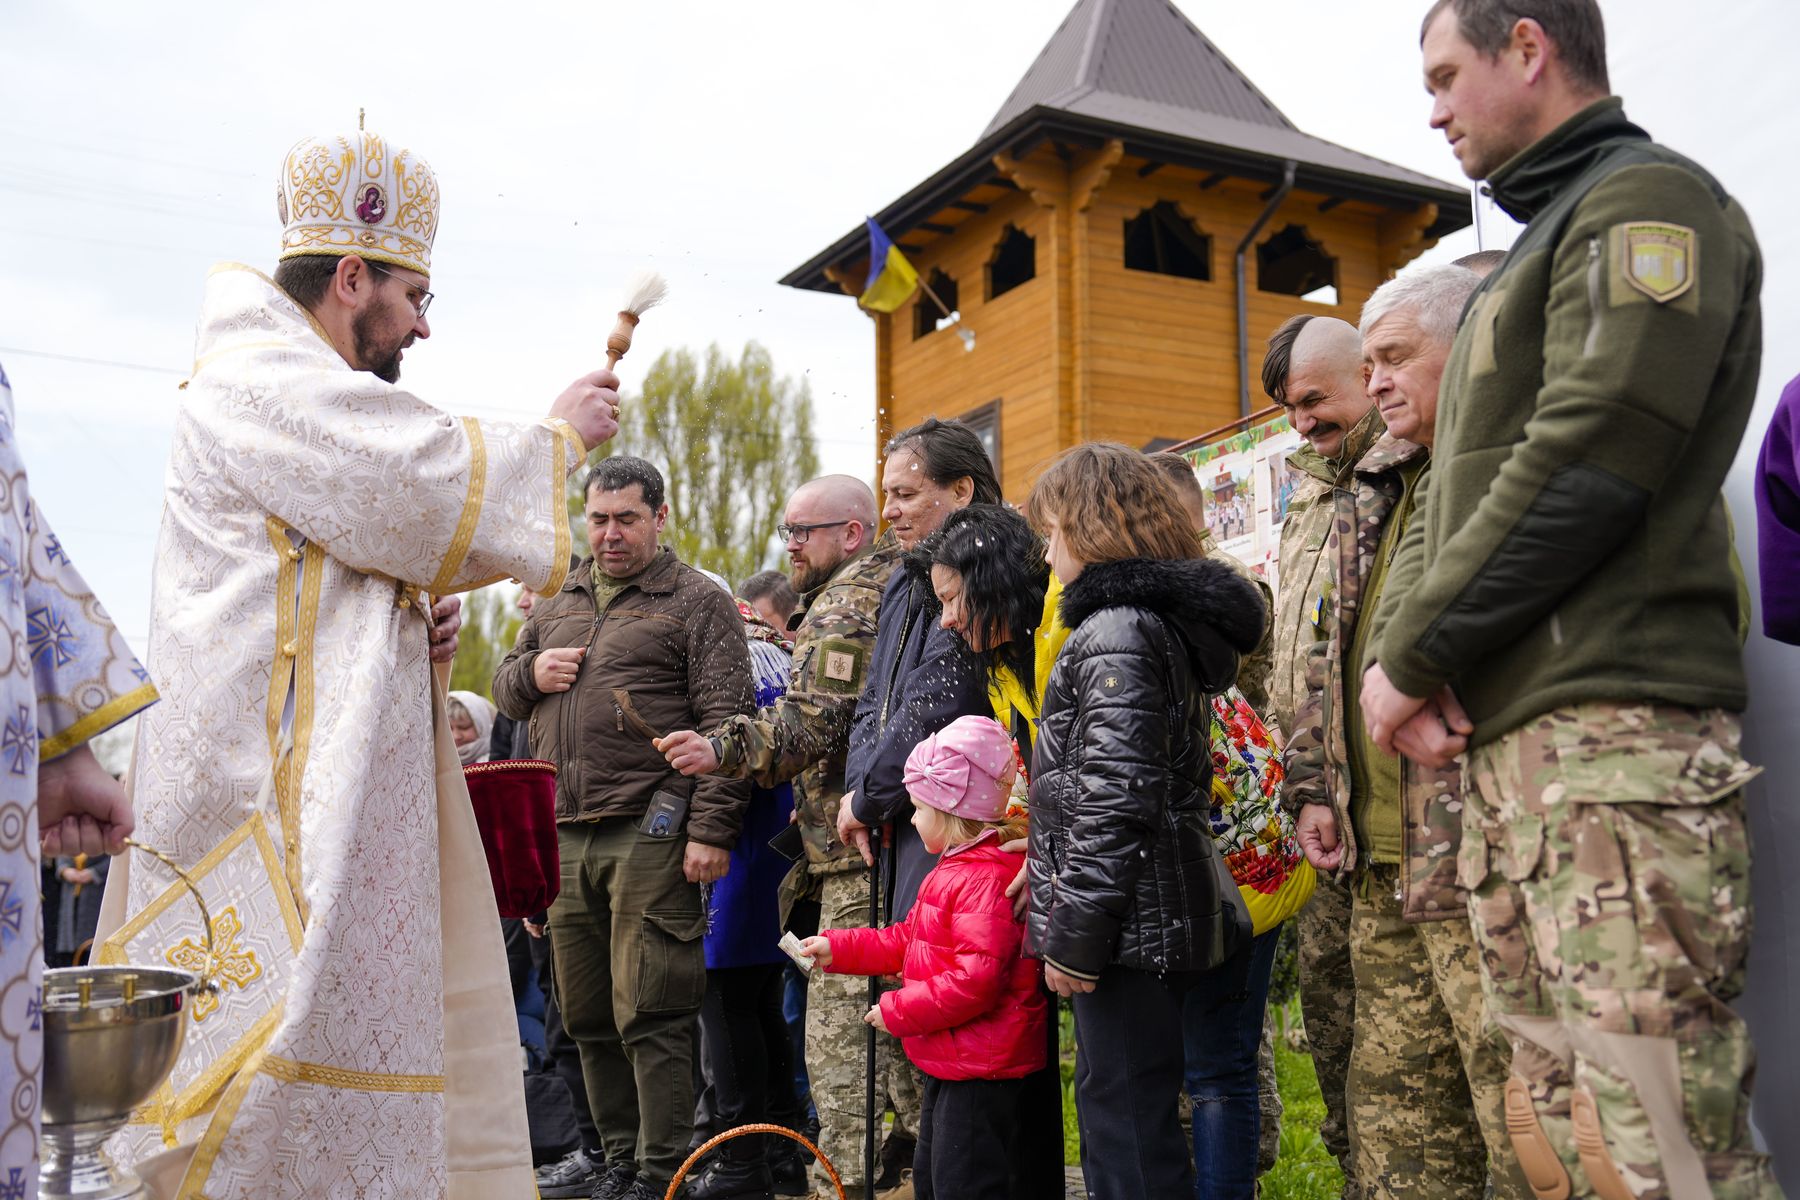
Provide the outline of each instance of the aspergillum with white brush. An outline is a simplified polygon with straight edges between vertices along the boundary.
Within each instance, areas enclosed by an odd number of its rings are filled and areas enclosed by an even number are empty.
[[[664,301],[668,294],[668,282],[657,272],[644,272],[633,279],[626,290],[623,307],[618,314],[619,319],[607,341],[607,368],[612,370],[631,347],[634,334],[642,313]]]

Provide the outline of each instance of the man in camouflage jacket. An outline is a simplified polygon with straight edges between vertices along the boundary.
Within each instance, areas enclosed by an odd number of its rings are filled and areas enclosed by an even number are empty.
[[[671,763],[685,774],[719,774],[735,778],[752,777],[765,787],[792,781],[805,858],[795,868],[798,880],[867,869],[859,853],[836,838],[836,816],[841,798],[849,725],[862,690],[882,592],[899,562],[899,549],[890,536],[876,540],[873,496],[861,481],[832,475],[803,485],[790,501],[784,526],[801,588],[802,611],[791,628],[794,641],[792,678],[787,692],[776,703],[753,714],[737,716],[704,735],[685,730],[662,739],[662,748]],[[792,881],[785,903],[815,895],[818,885]]]
[[[1347,1086],[1353,1151],[1360,1180],[1380,1197],[1481,1200],[1490,1182],[1498,1200],[1528,1200],[1531,1194],[1508,1141],[1502,1104],[1509,1059],[1486,1035],[1478,951],[1454,873],[1461,823],[1460,776],[1454,765],[1436,768],[1386,755],[1371,743],[1355,702],[1360,669],[1393,554],[1405,529],[1434,435],[1439,382],[1463,306],[1479,282],[1478,275],[1454,265],[1414,269],[1378,289],[1363,308],[1362,346],[1369,388],[1390,431],[1354,465],[1352,487],[1330,493],[1333,524],[1323,559],[1328,584],[1317,636],[1307,651],[1308,683],[1284,759],[1302,845],[1316,868],[1339,871],[1354,895],[1348,943],[1359,996]],[[1485,1141],[1488,1155],[1468,1153]]]
[[[866,678],[883,592],[901,557],[891,534],[875,540],[875,500],[866,483],[843,476],[830,476],[804,484],[788,503],[783,526],[803,608],[794,630],[793,675],[786,695],[754,714],[735,716],[707,734],[686,731],[664,738],[661,749],[682,773],[751,777],[766,787],[791,780],[804,854],[782,886],[783,926],[796,902],[817,900],[825,927],[854,928],[868,925],[868,868],[857,849],[838,840],[836,820],[842,796],[850,727]],[[821,1118],[820,1142],[850,1189],[860,1188],[865,1076],[863,1015],[868,1008],[866,980],[851,976],[823,976],[812,980],[807,993],[806,1056],[813,1101]],[[881,1077],[909,1091],[895,1102],[897,1111],[908,1109],[911,1083],[896,1042],[883,1038]]]
[[[1301,315],[1287,321],[1271,336],[1262,372],[1263,387],[1308,442],[1288,457],[1287,463],[1300,477],[1283,525],[1278,561],[1278,595],[1271,641],[1267,711],[1280,734],[1292,741],[1298,700],[1305,693],[1307,650],[1315,640],[1327,578],[1324,553],[1333,514],[1332,494],[1349,486],[1353,465],[1385,430],[1382,418],[1362,386],[1360,341],[1354,328],[1335,318]],[[1355,1015],[1355,988],[1348,947],[1351,898],[1343,884],[1322,871],[1312,899],[1295,918],[1301,1002],[1306,1032],[1327,1112],[1319,1136],[1345,1172],[1345,1200],[1356,1200],[1363,1195],[1351,1156],[1345,1094]]]

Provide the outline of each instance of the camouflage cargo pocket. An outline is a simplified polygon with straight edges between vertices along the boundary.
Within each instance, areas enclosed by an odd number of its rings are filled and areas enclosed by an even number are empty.
[[[1686,1124],[1698,1148],[1705,1154],[1720,1154],[1745,1143],[1750,1098],[1748,1085],[1753,1073],[1753,1053],[1749,1034],[1741,1023],[1727,1029],[1710,1029],[1682,1039],[1677,1046]]]
[[[1514,883],[1530,878],[1537,870],[1543,850],[1545,825],[1543,790],[1534,781],[1528,788],[1522,766],[1529,752],[1530,742],[1507,738],[1475,752],[1464,778],[1464,832],[1458,860],[1458,884],[1473,890],[1489,872],[1496,872]]]
[[[1671,1023],[1671,1028],[1641,1031],[1674,1036],[1682,1026],[1692,1031],[1736,1024],[1725,1005],[1742,992],[1751,930],[1750,854],[1741,792],[1710,804],[1691,806],[1636,805],[1616,809],[1619,840],[1627,859],[1625,877],[1637,919],[1639,953],[1649,976],[1645,981],[1664,998],[1654,1019],[1641,1013],[1639,1024]]]
[[[860,929],[870,926],[869,900],[870,890],[867,876],[855,875],[842,877],[829,877],[821,898],[821,931],[832,929]]]
[[[1733,792],[1761,772],[1740,756],[1741,724],[1736,715],[1719,710],[1698,710],[1650,704],[1629,705],[1596,703],[1558,710],[1548,729],[1558,768],[1557,774],[1569,800],[1579,803],[1643,803],[1661,805],[1707,805]]]
[[[1456,862],[1456,884],[1466,892],[1472,892],[1482,884],[1488,872],[1489,863],[1487,832],[1492,823],[1491,814],[1476,781],[1477,772],[1486,766],[1486,757],[1480,750],[1470,758],[1469,768],[1462,776],[1463,826]]]
[[[1545,991],[1545,970],[1537,951],[1528,900],[1520,882],[1535,873],[1543,853],[1544,818],[1536,809],[1536,790],[1527,798],[1521,780],[1522,747],[1516,738],[1506,738],[1473,753],[1463,777],[1464,825],[1458,856],[1458,883],[1467,891],[1471,924],[1481,959],[1485,995],[1494,1011],[1522,1015],[1548,1016],[1553,1009]]]

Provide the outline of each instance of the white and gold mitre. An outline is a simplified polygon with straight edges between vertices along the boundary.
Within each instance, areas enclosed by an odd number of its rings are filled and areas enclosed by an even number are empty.
[[[371,132],[303,138],[287,153],[278,190],[278,212],[283,224],[281,260],[307,255],[356,255],[365,259],[394,264],[430,276],[430,250],[438,224],[440,200],[436,178],[425,160]]]

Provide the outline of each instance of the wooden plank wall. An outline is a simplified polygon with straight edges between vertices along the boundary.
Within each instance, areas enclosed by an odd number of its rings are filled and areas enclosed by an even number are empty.
[[[891,316],[888,335],[878,339],[881,428],[894,431],[930,416],[955,417],[1001,399],[1002,484],[1009,498],[1019,501],[1043,466],[1072,440],[1087,437],[1142,445],[1154,438],[1182,439],[1238,416],[1233,249],[1263,207],[1263,184],[1232,179],[1203,190],[1203,172],[1167,166],[1143,177],[1129,156],[1110,172],[1084,211],[1072,212],[1066,187],[1052,209],[1041,206],[1028,189],[983,193],[987,212],[954,214],[955,232],[930,237],[913,259],[922,276],[939,267],[956,279],[964,325],[977,335],[974,353],[948,328],[914,340],[913,305],[933,306],[923,295]],[[1333,306],[1257,291],[1254,245],[1248,259],[1251,406],[1265,405],[1258,377],[1266,338],[1285,318],[1302,311],[1356,321],[1362,303],[1397,267],[1425,247],[1413,233],[1421,218],[1352,201],[1320,211],[1324,196],[1295,191],[1265,226],[1257,241],[1298,222],[1338,260],[1339,304]],[[1178,203],[1212,241],[1211,280],[1201,282],[1127,269],[1123,265],[1123,222],[1164,198]],[[985,298],[985,265],[1009,222],[1037,239],[1037,278],[991,301]],[[1041,173],[1050,150],[1043,149],[1026,161]],[[1084,170],[1079,157],[1062,177]]]
[[[934,415],[943,418],[959,417],[996,399],[1003,399],[1001,422],[1002,485],[1009,499],[1021,500],[1033,467],[1058,452],[1054,306],[1056,281],[1051,220],[1054,212],[1038,207],[1025,193],[1009,191],[992,203],[986,213],[970,215],[954,234],[940,237],[913,260],[923,278],[938,267],[956,279],[964,324],[976,333],[977,349],[967,353],[960,338],[947,328],[914,340],[914,304],[936,309],[923,294],[892,315],[889,414],[894,431]],[[985,266],[1008,222],[1037,239],[1037,277],[991,301],[985,299]]]
[[[1231,180],[1204,192],[1180,170],[1167,167],[1146,179],[1129,169],[1116,172],[1085,215],[1091,253],[1090,355],[1092,408],[1086,423],[1092,437],[1141,445],[1155,438],[1180,439],[1238,416],[1236,305],[1233,249],[1264,207],[1261,184]],[[1302,225],[1338,262],[1339,305],[1333,306],[1257,290],[1255,245],[1246,255],[1252,408],[1265,404],[1258,379],[1266,338],[1282,321],[1299,312],[1339,317],[1354,324],[1362,303],[1381,281],[1377,242],[1379,212],[1349,203],[1320,214],[1318,196],[1299,192],[1290,195],[1258,235],[1259,242],[1291,223]],[[1211,280],[1199,281],[1128,269],[1123,264],[1124,222],[1160,200],[1173,200],[1211,240]]]

